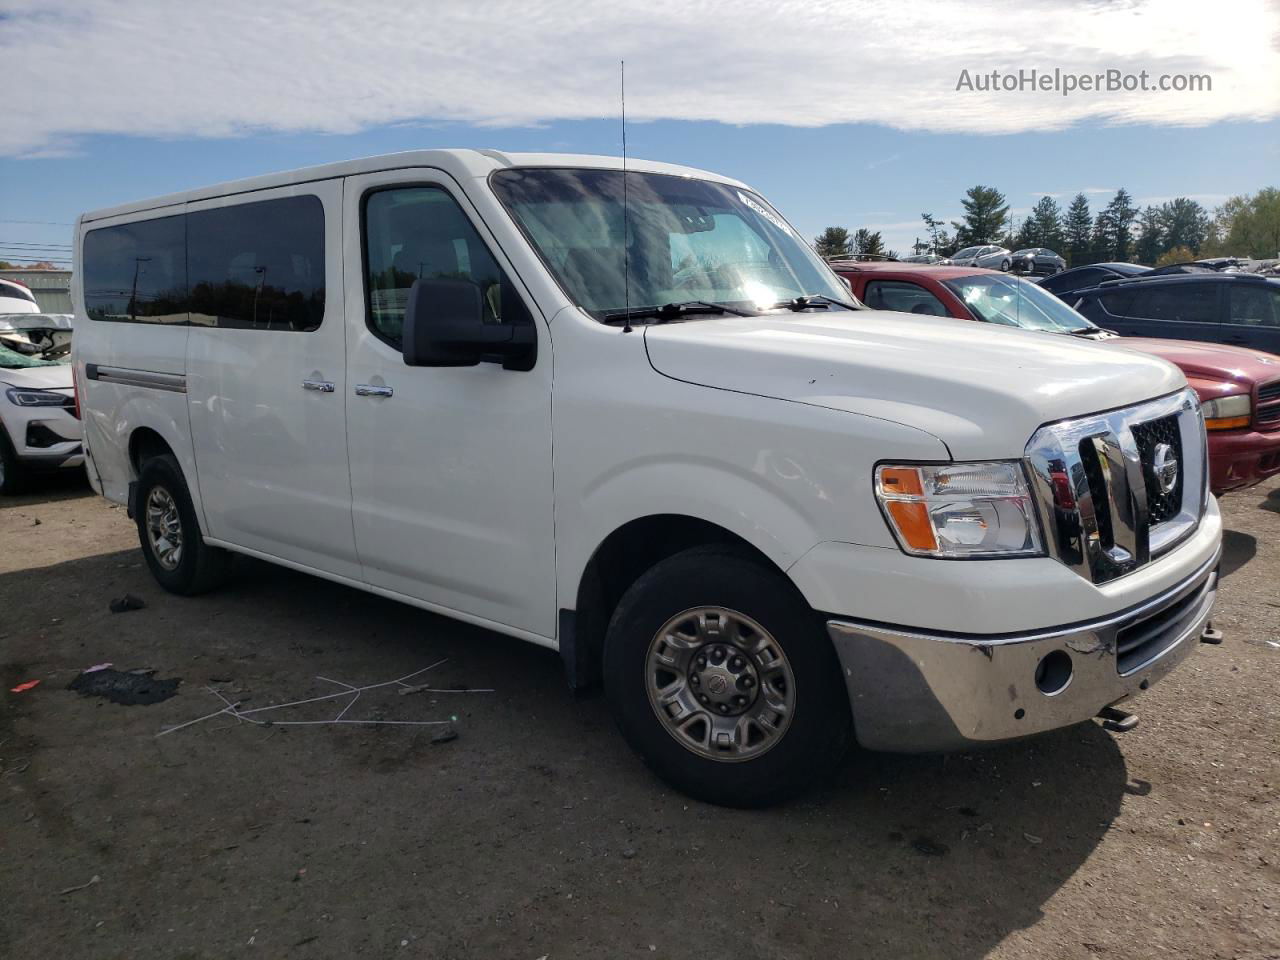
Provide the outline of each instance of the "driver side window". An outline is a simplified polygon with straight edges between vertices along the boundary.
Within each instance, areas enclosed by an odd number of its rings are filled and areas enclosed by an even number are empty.
[[[484,323],[529,323],[533,321],[523,302],[458,203],[442,188],[433,186],[395,187],[370,193],[364,203],[366,299],[367,324],[377,336],[398,349],[401,345],[405,308],[415,279],[455,279],[471,281],[481,289]]]

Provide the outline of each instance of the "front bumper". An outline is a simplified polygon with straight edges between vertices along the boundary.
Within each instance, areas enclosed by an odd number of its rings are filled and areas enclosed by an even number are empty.
[[[1236,431],[1209,431],[1208,436],[1211,490],[1216,495],[1253,486],[1267,478],[1280,473],[1280,431],[1263,432],[1247,429]]]
[[[993,636],[950,635],[833,618],[827,626],[845,674],[858,742],[867,749],[908,752],[956,750],[1035,734],[1085,721],[1104,708],[1149,687],[1196,648],[1216,600],[1218,551],[1199,569],[1172,588],[1130,610],[1099,620],[1036,633]]]
[[[78,466],[83,463],[82,423],[66,410],[56,407],[20,407],[9,403],[0,394],[0,403],[5,405],[0,412],[0,428],[5,430],[17,458],[25,467],[36,470]]]

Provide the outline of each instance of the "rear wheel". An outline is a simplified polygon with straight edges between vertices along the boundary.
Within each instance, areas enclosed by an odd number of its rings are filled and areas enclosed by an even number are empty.
[[[843,757],[851,727],[851,714],[839,664],[820,621],[787,579],[743,554],[720,546],[687,550],[657,564],[626,592],[611,621],[604,653],[606,691],[622,734],[657,774],[685,793],[712,803],[748,807],[772,804],[802,791]]]
[[[222,582],[228,563],[228,556],[223,550],[206,545],[203,540],[185,482],[176,459],[169,454],[145,460],[139,475],[135,506],[135,516],[142,550],[152,574],[163,588],[176,594],[193,595],[208,591]]]
[[[19,493],[24,485],[25,477],[25,472],[17,457],[5,429],[0,425],[0,495],[13,495]]]
[[[1007,258],[1002,261],[1000,267],[1001,271],[1005,272],[1009,272],[1011,266],[1011,262]]]

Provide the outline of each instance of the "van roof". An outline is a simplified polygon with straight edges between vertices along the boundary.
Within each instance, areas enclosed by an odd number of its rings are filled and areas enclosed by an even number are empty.
[[[459,180],[487,177],[492,171],[510,167],[560,167],[621,169],[621,158],[607,156],[540,153],[507,153],[495,150],[458,149],[408,151],[342,161],[226,182],[102,209],[82,214],[78,220],[85,222],[172,206],[178,204],[302,183],[403,168],[432,167],[442,170]],[[751,189],[739,181],[695,168],[659,162],[627,158],[627,170],[635,172],[659,173],[710,180]]]

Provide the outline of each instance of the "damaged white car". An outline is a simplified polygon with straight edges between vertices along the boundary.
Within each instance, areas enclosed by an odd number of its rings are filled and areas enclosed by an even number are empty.
[[[16,493],[31,474],[44,470],[81,467],[83,460],[81,429],[69,356],[72,333],[72,316],[60,314],[20,313],[0,315],[0,494]]]

